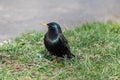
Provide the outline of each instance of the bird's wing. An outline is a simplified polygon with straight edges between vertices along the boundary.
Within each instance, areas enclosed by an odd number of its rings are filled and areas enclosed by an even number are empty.
[[[63,34],[60,34],[59,37],[60,42],[64,45],[63,46],[69,50],[70,48],[68,44],[68,42],[66,38],[65,38]]]

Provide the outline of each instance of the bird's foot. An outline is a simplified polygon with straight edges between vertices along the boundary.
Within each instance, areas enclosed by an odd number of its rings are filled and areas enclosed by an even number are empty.
[[[55,64],[57,61],[57,57],[55,56],[54,60],[53,58],[52,64]]]

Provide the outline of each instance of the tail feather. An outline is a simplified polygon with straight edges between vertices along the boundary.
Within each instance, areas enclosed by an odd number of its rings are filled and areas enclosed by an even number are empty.
[[[67,58],[70,59],[74,58],[76,56],[74,55],[70,53],[70,54],[67,55]]]

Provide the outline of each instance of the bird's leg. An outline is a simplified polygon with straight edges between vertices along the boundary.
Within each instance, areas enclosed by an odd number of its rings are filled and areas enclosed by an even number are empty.
[[[53,62],[54,65],[57,61],[57,57],[58,58],[56,55],[52,62]]]

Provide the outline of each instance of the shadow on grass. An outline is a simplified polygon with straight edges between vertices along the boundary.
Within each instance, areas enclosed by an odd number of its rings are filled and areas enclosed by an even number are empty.
[[[67,61],[69,63],[70,61],[70,65],[72,61],[73,63],[77,61],[75,60],[80,61],[84,60],[84,59],[83,55],[75,55],[75,57],[71,59],[64,58],[60,57],[56,57],[56,56],[50,54],[47,50],[42,50],[44,51],[40,51],[42,52],[40,53],[44,55],[42,57],[54,63],[55,59],[57,63],[60,63],[65,64]]]

